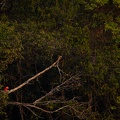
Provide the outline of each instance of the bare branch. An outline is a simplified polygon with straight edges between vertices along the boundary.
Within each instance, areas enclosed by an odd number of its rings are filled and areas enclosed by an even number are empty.
[[[38,116],[33,110],[34,109],[40,110],[40,111],[51,114],[53,113],[60,112],[62,110],[67,108],[67,109],[71,111],[72,110],[73,110],[75,115],[79,118],[80,117],[81,118],[85,118],[88,113],[89,115],[89,112],[87,110],[90,108],[87,108],[87,104],[89,104],[87,102],[79,103],[77,101],[77,103],[73,101],[73,104],[69,104],[65,105],[65,104],[59,108],[55,110],[46,110],[42,108],[39,106],[37,106],[32,103],[27,103],[13,102],[8,102],[9,105],[15,105],[22,106],[31,111],[33,115]],[[85,109],[78,109],[80,108],[84,108],[81,106],[86,106]]]
[[[76,79],[76,76],[74,76],[65,81],[61,84],[54,88],[49,92],[45,95],[38,99],[33,102],[33,104],[37,104],[42,100],[47,97],[51,95],[54,95],[52,94],[56,91],[59,91],[61,87],[62,89],[63,87],[63,86],[67,84],[72,80],[73,80],[73,78]],[[75,81],[76,80],[74,80],[74,81]]]
[[[47,71],[51,69],[51,68],[56,66],[57,63],[61,60],[62,56],[59,56],[59,57],[56,62],[55,62],[50,66],[37,74],[34,76],[30,78],[26,81],[20,85],[16,87],[15,88],[10,90],[8,93],[9,94],[16,91],[24,86],[39,76],[43,74]]]
[[[37,106],[36,106],[32,104],[27,103],[13,102],[8,102],[8,104],[15,105],[24,106],[26,109],[26,106],[28,110],[28,107],[32,108],[43,111],[44,112],[52,114],[53,113],[58,112],[63,109],[66,108],[70,107],[68,106],[70,105],[66,105],[59,108],[53,111],[46,110]]]
[[[26,109],[27,109],[35,116],[39,116],[32,110],[30,109],[32,108],[26,107]]]

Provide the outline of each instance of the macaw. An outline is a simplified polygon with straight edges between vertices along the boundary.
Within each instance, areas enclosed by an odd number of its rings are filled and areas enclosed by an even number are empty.
[[[4,89],[4,92],[6,92],[10,89],[9,88],[7,85]]]

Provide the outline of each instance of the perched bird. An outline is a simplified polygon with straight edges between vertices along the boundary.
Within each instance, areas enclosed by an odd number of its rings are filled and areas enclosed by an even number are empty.
[[[6,92],[10,89],[9,88],[7,85],[4,89],[4,92]]]

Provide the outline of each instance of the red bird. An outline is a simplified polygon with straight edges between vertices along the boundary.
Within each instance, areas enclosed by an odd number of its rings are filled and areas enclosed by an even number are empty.
[[[10,89],[9,88],[7,85],[4,89],[5,93],[6,92]]]

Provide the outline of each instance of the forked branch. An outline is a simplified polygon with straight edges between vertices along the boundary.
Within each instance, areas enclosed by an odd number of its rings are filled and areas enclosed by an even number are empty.
[[[16,87],[15,88],[10,90],[9,92],[8,90],[8,94],[9,94],[16,91],[24,86],[36,78],[43,74],[47,71],[51,69],[51,68],[56,66],[59,61],[61,60],[62,56],[59,56],[56,62],[53,63],[53,64],[42,71],[38,73],[34,76],[30,78],[26,81],[20,85]]]

